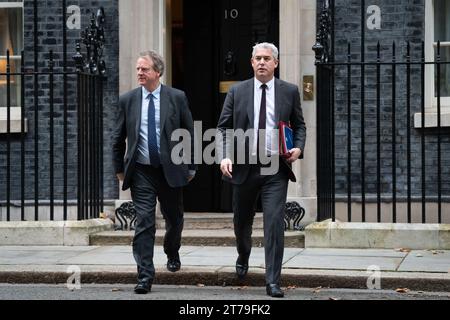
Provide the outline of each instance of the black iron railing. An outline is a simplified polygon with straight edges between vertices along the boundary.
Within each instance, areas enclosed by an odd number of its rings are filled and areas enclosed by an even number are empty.
[[[0,73],[0,79],[5,78],[6,87],[5,132],[0,134],[0,146],[3,150],[2,155],[6,161],[1,165],[0,184],[2,189],[0,201],[4,214],[3,220],[68,220],[68,206],[78,203],[78,219],[96,218],[103,209],[103,180],[102,167],[103,125],[102,121],[103,107],[103,76],[81,72],[56,70],[54,66],[53,54],[50,50],[46,71],[29,72],[24,68],[25,56],[22,52],[22,69],[11,73],[9,52],[6,53],[6,73]],[[11,103],[11,84],[19,78],[21,83],[20,106],[14,109]],[[62,101],[61,92],[66,91],[68,86],[77,88],[74,101]],[[33,104],[25,95],[25,87],[29,91],[39,91],[37,109],[33,111]],[[14,118],[11,110],[20,108],[20,118]],[[20,120],[20,130],[13,129],[12,124]],[[28,209],[26,215],[26,208],[32,208],[35,213],[32,218]],[[55,207],[59,207],[59,215],[55,218]],[[29,119],[34,117],[34,131]],[[37,78],[36,86],[31,86]],[[44,213],[39,208],[46,208]]]
[[[57,67],[53,51],[48,52],[46,63],[38,68],[37,53],[35,46],[34,67],[27,67],[27,56],[22,51],[20,67],[13,67],[10,51],[6,51],[6,72],[0,73],[0,85],[4,86],[5,96],[0,97],[0,112],[5,113],[0,135],[0,221],[20,220],[24,221],[84,219],[97,218],[103,210],[103,90],[106,69],[102,56],[104,41],[104,14],[102,9],[92,16],[90,25],[82,34],[81,40],[77,42],[76,53],[74,57],[76,69],[67,65],[65,43],[62,67]],[[12,84],[20,86],[20,90],[13,90]],[[86,48],[82,53],[81,42]],[[13,105],[12,94],[16,97]]]
[[[76,53],[73,57],[78,73],[77,81],[78,97],[77,111],[78,115],[78,181],[77,185],[78,203],[78,219],[86,219],[96,217],[103,211],[103,117],[103,82],[105,78],[106,70],[105,63],[103,59],[104,35],[104,12],[101,7],[96,15],[92,15],[90,26],[81,33],[81,40],[76,42]],[[86,46],[86,55],[81,54],[81,42]]]
[[[444,125],[442,118],[443,113],[441,91],[444,81],[442,70],[450,67],[450,61],[443,61],[441,54],[441,43],[437,42],[434,61],[425,61],[425,44],[404,42],[400,46],[396,43],[379,43],[374,47],[366,48],[364,33],[364,18],[362,22],[360,57],[356,58],[351,44],[347,43],[347,59],[335,62],[333,27],[333,1],[326,1],[320,16],[317,41],[313,48],[316,53],[317,79],[317,119],[318,221],[330,218],[334,220],[386,222],[450,222],[450,179],[449,175],[450,135],[448,124]],[[436,106],[432,108],[426,103],[425,81],[434,82]],[[361,12],[365,12],[363,0]],[[428,76],[431,71],[435,77]]]

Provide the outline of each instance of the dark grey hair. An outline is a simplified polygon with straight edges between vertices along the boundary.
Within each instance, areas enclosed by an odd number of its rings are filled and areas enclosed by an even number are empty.
[[[253,48],[252,57],[254,57],[257,49],[269,49],[272,51],[272,55],[275,60],[278,60],[278,56],[279,52],[277,48],[273,43],[263,42],[264,43],[259,43],[254,46]]]
[[[164,62],[162,56],[160,55],[156,52],[152,50],[148,50],[150,51],[145,51],[140,53],[139,56],[139,58],[149,58],[152,60],[154,67],[153,67],[156,72],[159,72],[161,77],[163,76],[165,68]]]

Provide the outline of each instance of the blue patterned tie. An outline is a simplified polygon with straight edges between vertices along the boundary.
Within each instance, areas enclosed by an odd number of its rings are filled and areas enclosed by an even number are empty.
[[[157,142],[156,130],[155,113],[155,107],[153,99],[154,96],[150,93],[148,96],[149,100],[148,111],[148,145],[150,160],[150,164],[155,167],[159,167],[160,163],[160,159],[158,151]]]

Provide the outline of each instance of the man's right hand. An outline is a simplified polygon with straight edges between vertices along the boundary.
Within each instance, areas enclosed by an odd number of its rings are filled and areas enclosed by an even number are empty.
[[[231,160],[227,158],[228,159],[223,159],[221,162],[220,167],[222,174],[227,177],[232,178],[232,162]]]
[[[124,173],[117,173],[116,176],[119,181],[123,181],[124,179]]]

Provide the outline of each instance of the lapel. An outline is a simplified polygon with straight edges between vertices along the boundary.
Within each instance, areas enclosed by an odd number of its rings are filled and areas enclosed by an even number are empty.
[[[281,89],[282,85],[280,80],[276,78],[275,79],[274,85],[275,103],[274,107],[275,109],[275,126],[278,126],[278,122],[280,121],[281,109]]]
[[[243,104],[247,106],[247,112],[249,120],[250,126],[250,128],[254,128],[254,78],[253,78],[249,80],[248,80],[247,84],[246,89],[245,91],[249,93],[245,95],[246,102],[245,100]]]
[[[139,132],[141,124],[142,103],[142,87],[138,87],[132,96],[131,109],[132,113],[134,113],[134,118],[136,119],[135,136],[139,138]]]
[[[161,84],[160,101],[160,130],[161,136],[164,129],[165,122],[167,118],[168,110],[170,106],[170,100],[169,93],[166,86],[165,86]]]

